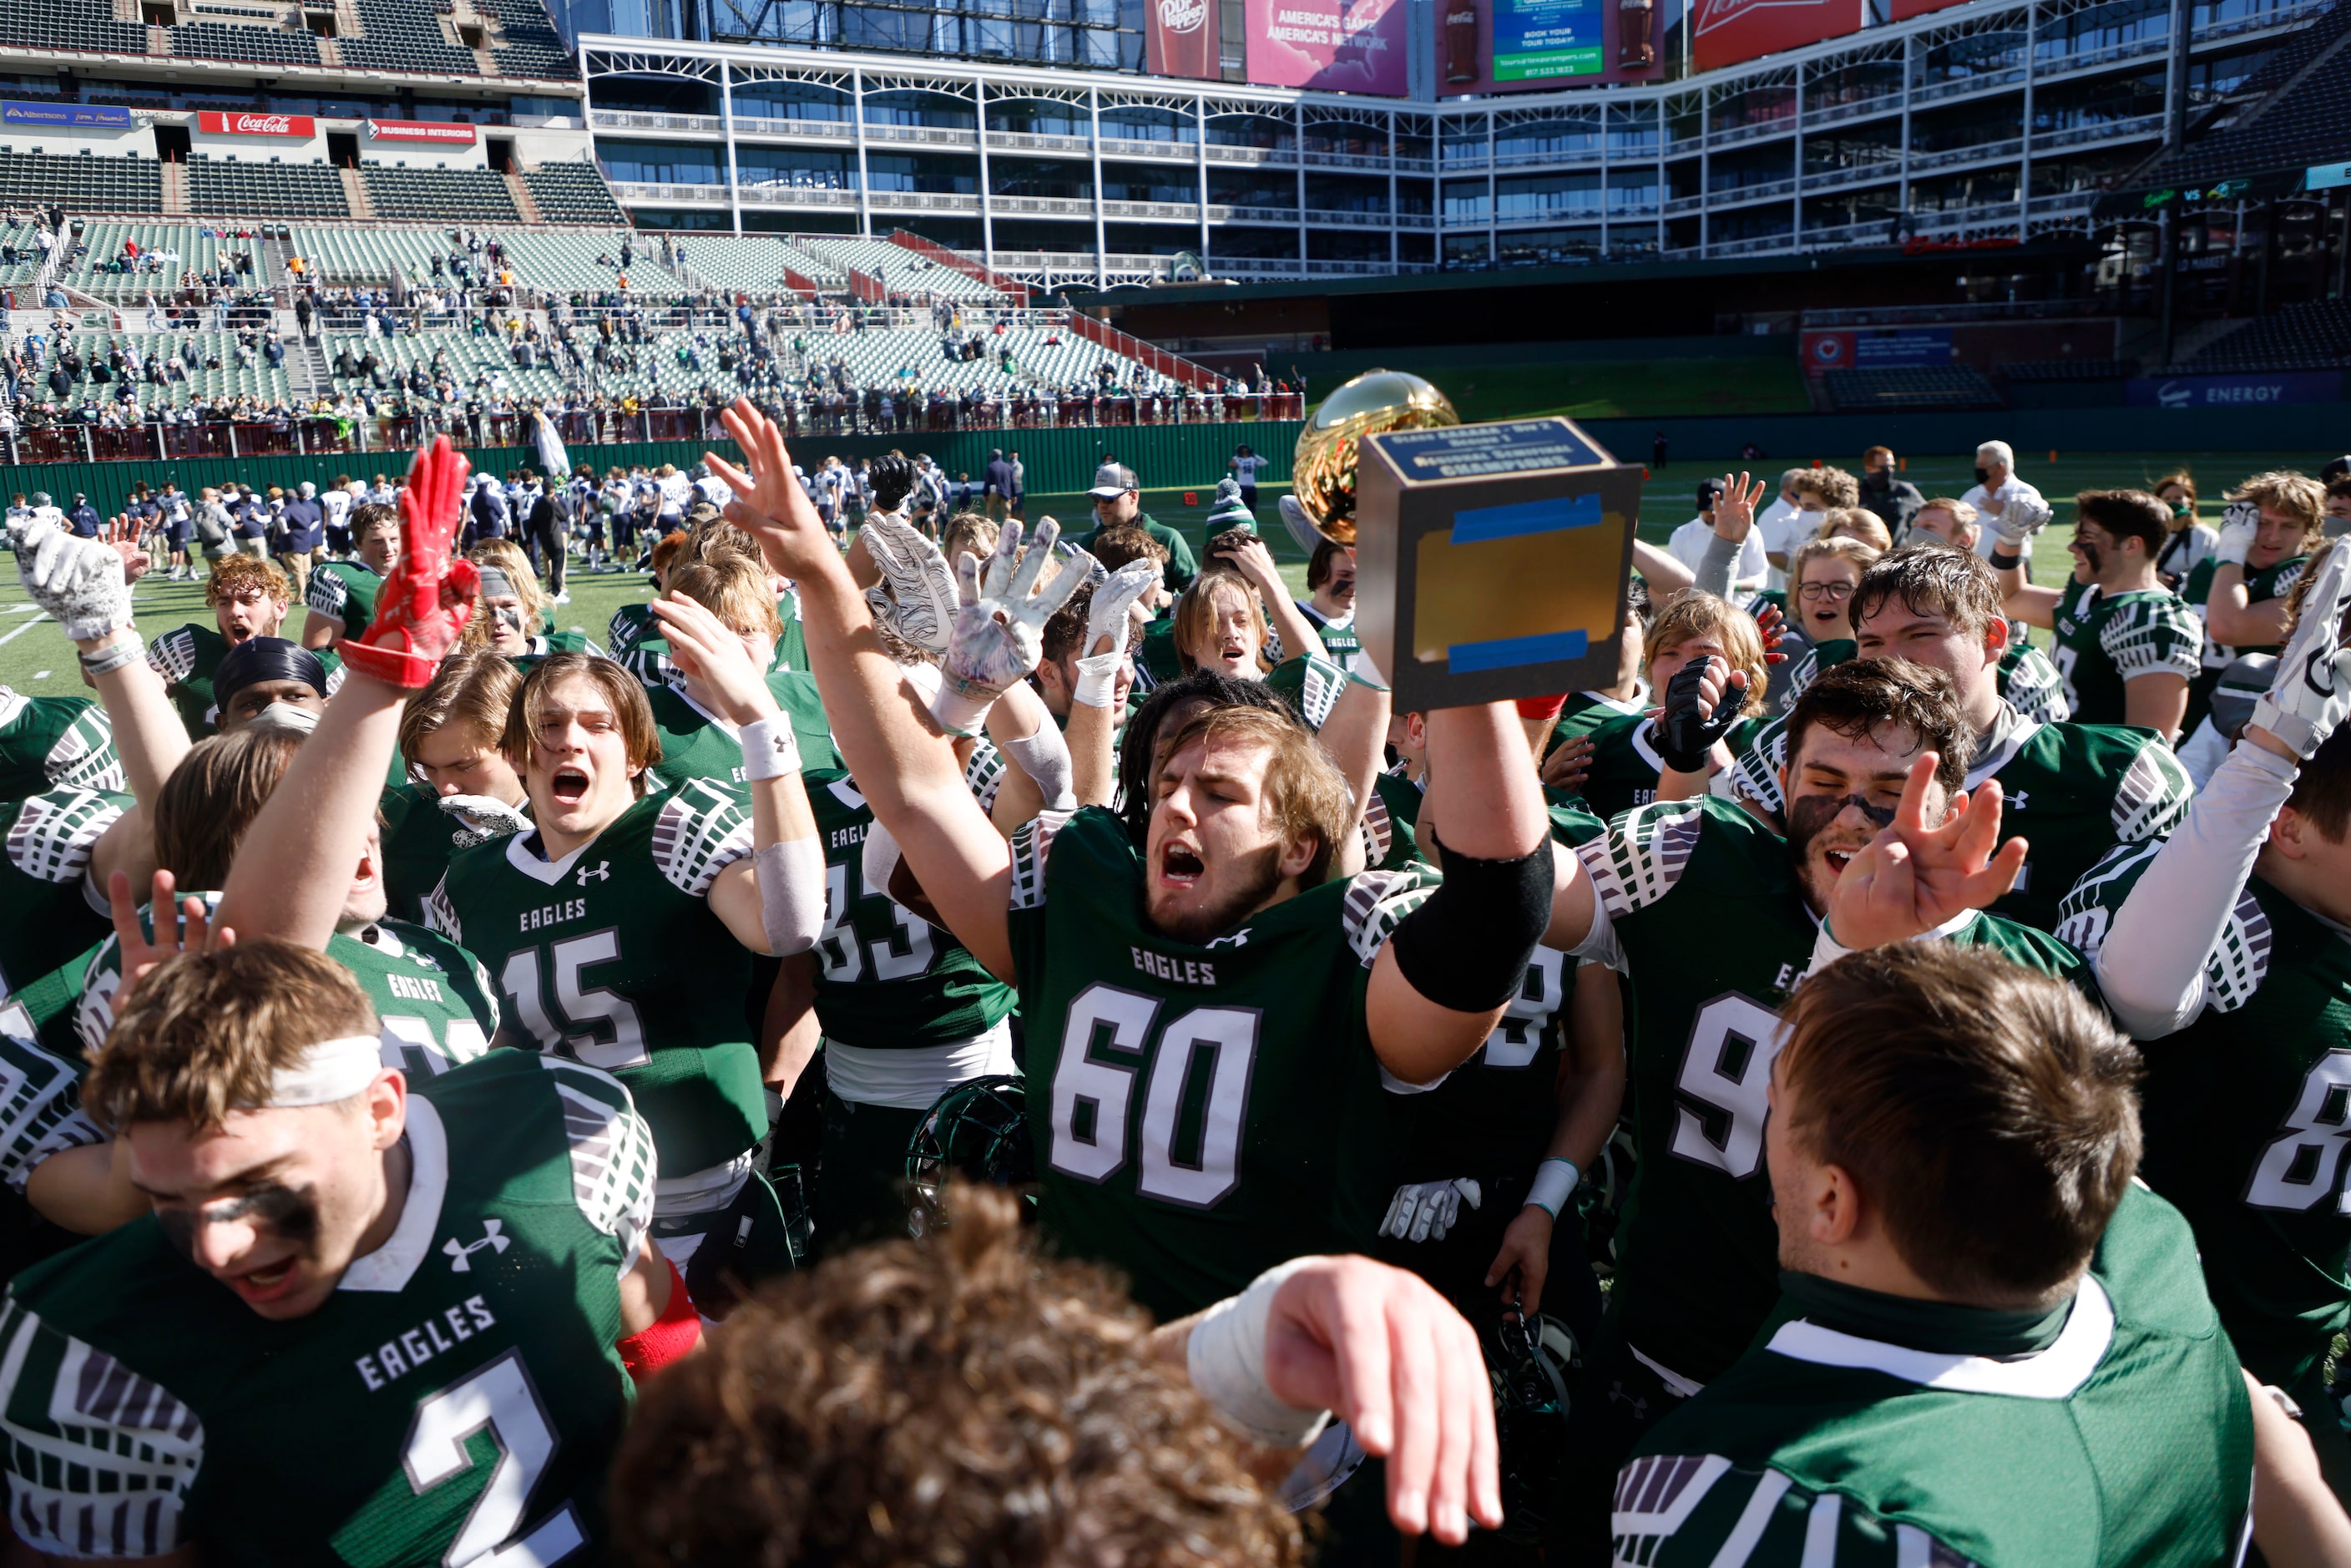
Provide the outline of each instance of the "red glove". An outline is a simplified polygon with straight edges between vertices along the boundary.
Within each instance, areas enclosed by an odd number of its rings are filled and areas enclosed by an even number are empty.
[[[1785,635],[1786,625],[1784,615],[1774,606],[1765,604],[1754,612],[1753,618],[1756,623],[1767,664],[1786,664],[1790,655],[1779,651]]]
[[[416,456],[400,501],[403,528],[402,551],[379,594],[374,620],[362,639],[339,638],[334,645],[347,667],[401,688],[417,690],[428,685],[440,662],[456,644],[474,611],[479,589],[479,575],[472,562],[452,557],[452,549],[462,517],[461,497],[470,463],[442,434]],[[398,644],[378,647],[376,638],[387,632],[398,634]]]
[[[1567,694],[1559,694],[1554,695],[1524,697],[1516,700],[1516,708],[1521,719],[1547,722],[1555,721],[1562,711]]]

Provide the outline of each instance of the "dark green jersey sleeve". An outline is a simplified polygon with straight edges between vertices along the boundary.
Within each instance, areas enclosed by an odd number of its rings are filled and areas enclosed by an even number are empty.
[[[110,720],[100,705],[82,697],[35,697],[0,685],[0,802],[62,787],[103,792],[120,792],[129,787],[113,741]]]

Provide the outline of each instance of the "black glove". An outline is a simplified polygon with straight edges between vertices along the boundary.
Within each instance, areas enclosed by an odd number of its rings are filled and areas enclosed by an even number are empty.
[[[916,483],[916,470],[912,461],[895,454],[889,454],[872,461],[870,477],[875,507],[883,511],[897,512]]]
[[[1715,742],[1722,738],[1736,723],[1741,706],[1735,689],[1727,687],[1716,705],[1712,718],[1700,717],[1701,684],[1709,666],[1709,660],[1701,657],[1687,664],[1668,681],[1662,716],[1657,730],[1659,754],[1668,768],[1684,773],[1708,772],[1708,754]]]

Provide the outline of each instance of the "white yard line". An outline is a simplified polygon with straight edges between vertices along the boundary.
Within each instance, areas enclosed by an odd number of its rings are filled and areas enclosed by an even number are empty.
[[[31,629],[48,621],[48,617],[43,612],[36,619],[24,622],[4,634],[0,634],[0,646],[4,646]]]

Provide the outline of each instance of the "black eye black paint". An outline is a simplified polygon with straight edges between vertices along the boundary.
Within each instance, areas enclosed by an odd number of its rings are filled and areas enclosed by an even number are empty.
[[[274,1182],[264,1182],[235,1199],[198,1210],[175,1207],[159,1207],[156,1216],[169,1240],[183,1256],[193,1259],[195,1237],[200,1225],[248,1220],[257,1228],[304,1247],[316,1239],[319,1222],[315,1187],[291,1188]]]

